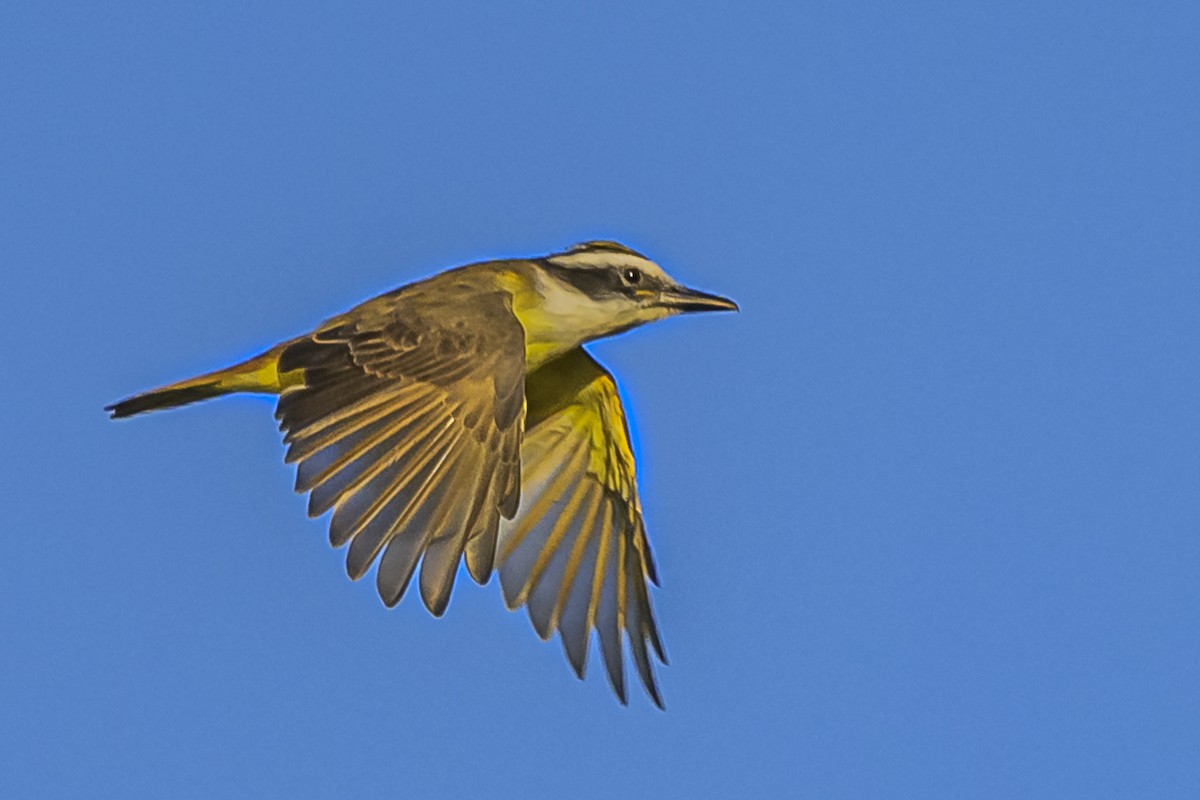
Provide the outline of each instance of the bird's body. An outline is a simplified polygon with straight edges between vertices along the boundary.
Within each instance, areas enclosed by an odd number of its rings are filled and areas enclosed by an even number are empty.
[[[642,520],[633,456],[621,405],[612,376],[582,349],[582,343],[682,311],[737,308],[728,300],[682,288],[645,257],[614,242],[591,242],[545,258],[483,262],[453,269],[372,299],[239,365],[128,398],[108,408],[116,418],[235,392],[265,392],[279,395],[277,410],[289,461],[297,464],[297,491],[308,492],[311,517],[331,511],[330,538],[335,547],[348,543],[347,570],[357,580],[377,561],[376,587],[387,606],[397,603],[416,573],[424,604],[436,615],[444,613],[461,559],[476,582],[485,583],[497,566],[508,607],[525,606],[542,639],[559,631],[570,663],[582,677],[591,630],[596,629],[610,681],[623,703],[626,699],[622,647],[625,635],[644,687],[661,706],[646,645],[666,662],[650,605],[647,582],[657,580]]]

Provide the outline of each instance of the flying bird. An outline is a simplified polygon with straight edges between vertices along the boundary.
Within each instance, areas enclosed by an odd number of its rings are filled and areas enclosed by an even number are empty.
[[[274,393],[288,462],[297,464],[296,492],[307,493],[310,518],[330,512],[329,537],[334,548],[349,544],[345,568],[352,579],[362,578],[375,562],[378,594],[389,608],[398,603],[415,575],[428,611],[440,617],[447,606],[461,560],[480,585],[497,569],[507,607],[524,607],[543,641],[557,632],[574,673],[583,678],[593,628],[612,688],[622,704],[627,702],[623,644],[625,638],[641,682],[655,705],[663,705],[649,653],[667,664],[647,585],[659,583],[645,530],[627,424],[613,376],[583,348],[584,343],[685,312],[738,310],[734,301],[682,286],[646,256],[613,241],[590,241],[544,257],[487,261],[458,267],[373,298],[301,335],[236,365],[129,397],[105,408],[115,419],[238,392]]]

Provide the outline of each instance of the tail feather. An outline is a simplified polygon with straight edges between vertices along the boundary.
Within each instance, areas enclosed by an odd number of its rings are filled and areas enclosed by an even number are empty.
[[[113,419],[127,417],[148,411],[175,407],[235,392],[257,392],[278,394],[285,388],[302,384],[304,380],[303,368],[280,373],[278,367],[279,357],[289,343],[285,343],[255,357],[225,369],[137,394],[105,407]]]
[[[181,387],[165,387],[138,394],[114,403],[105,407],[113,419],[122,418],[149,411],[176,407],[229,393],[219,387],[218,382],[214,381],[193,386]]]

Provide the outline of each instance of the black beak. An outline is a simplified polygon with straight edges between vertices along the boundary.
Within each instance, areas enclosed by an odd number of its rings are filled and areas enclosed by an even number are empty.
[[[684,312],[723,311],[738,311],[739,307],[734,301],[720,296],[681,286],[677,286],[663,290],[659,297],[659,305]]]

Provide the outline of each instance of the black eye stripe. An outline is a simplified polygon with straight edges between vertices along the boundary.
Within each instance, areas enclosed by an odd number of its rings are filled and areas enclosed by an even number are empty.
[[[648,286],[656,286],[658,282],[636,267],[601,266],[595,267],[568,267],[549,260],[541,260],[541,265],[546,271],[598,301],[617,295],[633,297]],[[630,273],[635,276],[631,280]]]
[[[620,288],[620,284],[614,288],[612,281],[612,272],[604,269],[578,268],[563,267],[547,261],[543,261],[543,267],[549,272],[565,282],[570,284],[583,293],[597,300],[602,299]]]

